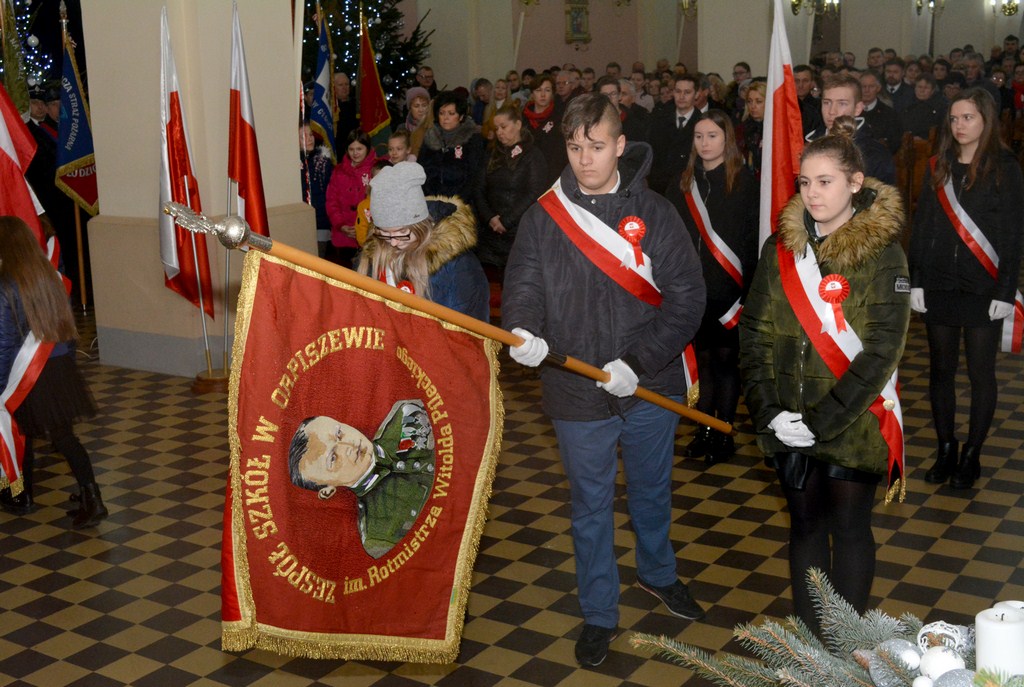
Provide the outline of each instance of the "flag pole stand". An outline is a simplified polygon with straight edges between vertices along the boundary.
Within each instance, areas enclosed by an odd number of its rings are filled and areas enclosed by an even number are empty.
[[[210,393],[227,393],[230,369],[218,368],[199,372],[196,376],[191,386],[192,394],[199,395]]]

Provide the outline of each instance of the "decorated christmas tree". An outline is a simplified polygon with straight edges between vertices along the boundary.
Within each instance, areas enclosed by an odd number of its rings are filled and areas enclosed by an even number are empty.
[[[748,624],[738,625],[733,633],[739,643],[759,660],[728,654],[712,656],[705,650],[664,637],[636,633],[631,640],[633,646],[647,649],[692,670],[713,683],[727,687],[922,687],[1024,687],[1024,676],[1010,677],[974,671],[974,629],[938,622],[925,625],[915,616],[906,613],[897,620],[875,609],[860,616],[832,587],[820,571],[813,569],[808,574],[808,586],[817,607],[823,636],[820,640],[797,617],[789,617],[783,622],[767,621],[758,626]]]
[[[359,50],[359,18],[360,6],[368,20],[371,39],[376,52],[376,62],[385,94],[390,101],[399,101],[412,81],[418,66],[429,57],[429,34],[422,29],[422,19],[407,38],[403,38],[405,20],[396,0],[366,0],[361,3],[356,0],[320,0],[318,9],[326,15],[335,57],[333,69],[347,73],[356,87],[355,79]],[[317,28],[313,16],[317,11],[317,3],[313,0],[307,0],[303,39],[303,78],[310,81],[316,68]]]

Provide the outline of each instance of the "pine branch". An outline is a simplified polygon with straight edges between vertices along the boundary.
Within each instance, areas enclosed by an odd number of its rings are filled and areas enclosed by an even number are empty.
[[[878,678],[878,682],[894,687],[898,684],[907,687],[911,687],[914,679],[917,675],[917,671],[909,667],[899,656],[895,655],[884,649],[875,652],[875,670],[881,669],[881,674],[885,676],[884,680]],[[879,677],[872,674],[873,679]]]
[[[790,671],[794,678],[804,676],[818,684],[851,686],[874,687],[868,673],[847,658],[834,656],[816,646],[807,644],[776,622],[767,621],[760,628],[749,625],[738,628],[736,637],[743,645],[764,661],[771,668]]]
[[[867,611],[862,618],[851,605],[837,593],[820,570],[813,568],[808,571],[808,586],[820,621],[826,645],[835,656],[849,656],[857,649],[872,649],[887,639],[908,635],[908,629],[902,622],[876,610]]]
[[[711,656],[708,652],[697,647],[680,643],[664,636],[657,637],[642,633],[632,635],[630,642],[633,647],[651,651],[691,670],[702,677],[724,687],[777,687],[778,683],[774,678],[774,674],[759,663],[736,656],[728,655],[721,661]]]

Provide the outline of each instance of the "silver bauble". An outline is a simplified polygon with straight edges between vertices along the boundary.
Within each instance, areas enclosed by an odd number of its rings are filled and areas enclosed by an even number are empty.
[[[920,664],[921,654],[922,653],[914,643],[903,639],[893,638],[882,642],[878,645],[877,650],[882,651],[886,651],[892,657],[900,660],[912,671],[917,670]]]
[[[33,34],[28,37],[26,41],[29,47],[34,48],[38,47],[40,42],[37,36]]]
[[[975,672],[967,669],[956,669],[945,673],[934,681],[933,687],[971,687],[974,683]]]

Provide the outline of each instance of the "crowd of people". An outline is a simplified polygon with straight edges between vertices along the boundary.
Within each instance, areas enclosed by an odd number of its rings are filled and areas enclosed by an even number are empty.
[[[795,612],[814,633],[821,629],[804,580],[810,567],[820,568],[857,611],[866,610],[876,560],[870,519],[878,484],[897,461],[893,424],[900,412],[895,380],[912,309],[925,321],[931,362],[931,406],[939,448],[925,480],[963,490],[975,485],[996,403],[995,360],[1016,296],[1024,195],[1018,148],[1024,102],[1024,52],[1010,35],[987,61],[969,45],[941,56],[900,56],[872,47],[862,69],[852,53],[829,52],[793,69],[806,143],[797,185],[768,242],[758,245],[761,152],[767,79],[753,75],[747,62],[736,62],[730,80],[660,61],[652,72],[638,61],[628,73],[609,62],[603,75],[571,64],[477,79],[466,88],[437,91],[432,68],[421,67],[393,127],[406,146],[379,177],[360,171],[372,153],[350,147],[327,187],[327,201],[353,210],[361,178],[374,194],[359,270],[473,312],[484,311],[485,277],[504,288],[499,316],[523,343],[510,349],[513,360],[540,370],[544,410],[553,422],[570,487],[579,599],[585,624],[575,647],[580,665],[598,666],[617,633],[619,580],[612,545],[612,501],[619,454],[624,464],[630,515],[637,538],[637,583],[682,619],[699,619],[705,612],[678,578],[668,532],[673,439],[678,417],[632,396],[639,384],[680,401],[688,389],[683,348],[692,344],[698,381],[697,410],[730,424],[742,391],[768,465],[776,471],[791,517],[790,566]],[[410,230],[426,212],[422,194],[455,206],[474,230],[465,234],[459,254],[422,264],[409,260],[409,250],[430,245],[443,223]],[[927,141],[933,156],[917,197],[898,190],[895,157],[910,137]],[[701,424],[683,451],[712,465],[732,457],[733,437]],[[970,428],[961,450],[955,431],[955,379],[963,338],[971,387]],[[550,348],[604,366],[608,381],[594,383],[547,362]],[[418,209],[407,218],[381,220],[407,201],[384,198],[384,179],[400,179]],[[459,260],[463,300],[432,283],[449,270],[444,260]],[[331,233],[348,234],[349,215],[328,213]],[[915,203],[908,261],[904,251],[909,203]]]
[[[767,84],[741,60],[727,79],[660,60],[653,70],[636,61],[627,74],[613,61],[602,74],[570,64],[476,79],[466,87],[438,90],[432,68],[422,65],[398,104],[386,145],[377,146],[360,127],[348,75],[333,77],[339,115],[335,151],[325,150],[306,121],[298,125],[303,198],[315,208],[319,255],[485,321],[499,304],[501,320],[522,342],[509,350],[515,362],[540,369],[543,411],[552,419],[569,485],[579,601],[584,623],[575,650],[580,665],[598,666],[617,635],[619,590],[613,503],[619,455],[623,461],[630,518],[636,535],[637,584],[679,617],[695,621],[706,613],[678,576],[670,530],[673,451],[678,415],[634,396],[640,385],[681,402],[690,383],[683,349],[692,343],[699,386],[697,410],[731,424],[742,392],[768,466],[775,470],[791,516],[790,569],[796,615],[815,633],[821,630],[804,581],[810,567],[820,568],[857,611],[866,610],[876,559],[870,519],[879,481],[891,475],[902,444],[896,376],[912,310],[925,322],[930,358],[930,401],[938,448],[926,481],[969,490],[981,474],[982,451],[996,406],[995,362],[1007,323],[1014,319],[1024,213],[1024,178],[1013,148],[1024,112],[1024,55],[1012,35],[986,60],[969,45],[934,58],[872,48],[862,69],[852,53],[828,52],[793,70],[806,141],[794,194],[765,245],[758,245],[759,185]],[[72,433],[72,421],[93,411],[91,400],[73,365],[74,324],[58,279],[23,222],[0,219],[0,370],[8,386],[18,352],[35,338],[55,344],[35,389],[15,417],[28,436],[22,493],[0,492],[0,505],[17,514],[31,512],[31,438],[47,436],[67,458],[81,488],[72,526],[89,527],[107,516],[86,453]],[[909,258],[903,250],[909,200],[896,187],[895,155],[908,135],[932,142],[932,155],[912,217]],[[733,436],[699,425],[684,452],[711,465],[730,459],[735,449]],[[970,427],[962,448],[957,440],[955,382],[962,338],[971,386]],[[553,363],[552,349],[601,366],[607,378],[596,384]]]

